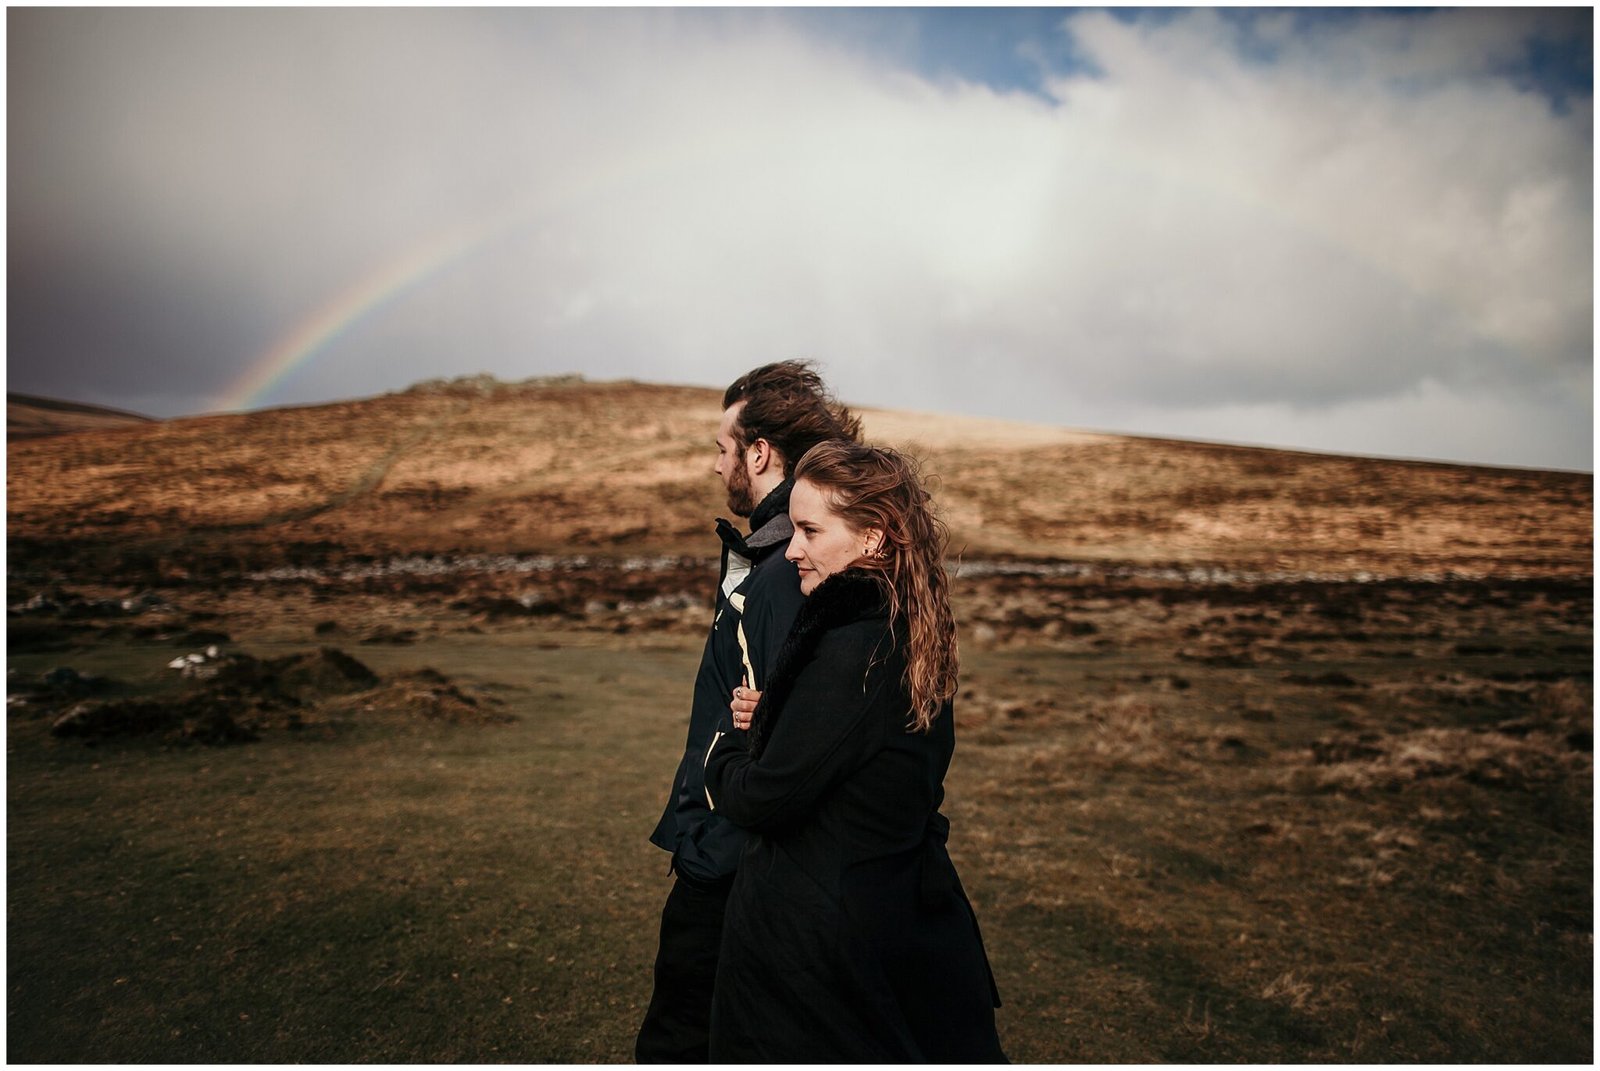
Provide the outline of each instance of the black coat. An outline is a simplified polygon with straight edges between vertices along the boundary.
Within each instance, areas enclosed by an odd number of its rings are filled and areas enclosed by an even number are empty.
[[[685,747],[664,809],[650,841],[673,854],[673,867],[690,878],[705,882],[725,881],[736,870],[747,832],[708,809],[703,777],[705,752],[717,730],[732,730],[729,704],[734,688],[742,682],[761,690],[803,602],[796,568],[782,553],[793,531],[787,513],[791,481],[785,481],[765,498],[751,515],[752,533],[743,539],[726,520],[717,520],[723,549],[715,612],[695,681]]]
[[[829,577],[806,602],[779,657],[749,733],[719,734],[706,757],[706,785],[716,813],[752,831],[728,903],[712,1013],[710,1056],[714,1062],[1003,1062],[993,1016],[999,1001],[976,921],[945,848],[949,824],[938,810],[954,745],[953,717],[947,704],[928,733],[907,732],[910,704],[903,682],[905,627],[891,631],[876,580],[856,570]]]

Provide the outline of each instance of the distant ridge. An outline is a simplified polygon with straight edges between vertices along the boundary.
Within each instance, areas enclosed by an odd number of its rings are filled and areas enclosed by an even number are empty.
[[[721,392],[712,388],[562,379],[510,383],[469,375],[368,399],[149,422],[128,414],[27,408],[28,415],[120,424],[13,441],[8,452],[8,536],[53,550],[76,540],[210,549],[224,558],[343,554],[374,560],[411,555],[553,554],[618,558],[713,553],[710,519],[727,512],[726,496],[707,456],[720,418]],[[921,458],[952,536],[951,557],[1212,570],[1234,575],[1384,578],[1592,576],[1593,477],[1586,474],[1358,457],[1125,435],[968,417],[859,407],[868,439],[909,450]]]
[[[129,426],[159,422],[155,418],[114,408],[7,391],[7,439],[12,440],[55,435],[87,430]]]

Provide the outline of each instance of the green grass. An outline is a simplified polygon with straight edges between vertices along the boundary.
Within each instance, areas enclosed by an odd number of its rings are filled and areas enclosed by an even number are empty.
[[[1345,646],[1239,668],[1174,661],[1170,645],[1127,643],[1100,650],[967,649],[959,746],[948,788],[953,854],[977,908],[1005,1002],[998,1021],[1009,1056],[1023,1062],[1588,1062],[1592,1046],[1592,771],[1585,754],[1499,735],[1458,770],[1397,779],[1383,762],[1315,763],[1309,745],[1337,734],[1374,733],[1391,747],[1432,726],[1474,732],[1509,718],[1584,721],[1591,698],[1582,656],[1546,654],[1561,637],[1498,637],[1525,654],[1463,662],[1440,647],[1400,661]],[[463,682],[499,686],[515,724],[448,727],[384,717],[331,734],[267,732],[258,743],[224,748],[53,739],[44,720],[13,714],[8,727],[8,1059],[21,1062],[626,1062],[648,995],[658,916],[669,882],[665,855],[647,843],[680,749],[699,638],[615,636],[507,626],[479,636],[450,631],[412,647],[346,647],[381,673],[430,665]],[[62,663],[123,678],[135,692],[169,688],[171,647],[122,645],[11,657],[23,677]],[[1584,683],[1495,692],[1487,672],[1554,668]],[[287,633],[238,636],[262,657],[311,647]],[[1367,688],[1291,684],[1284,676],[1338,670]],[[1442,699],[1435,676],[1465,669],[1476,675]]]
[[[160,749],[140,743],[71,744],[41,739],[40,726],[12,724],[9,764],[9,1056],[36,1062],[612,1061],[625,1057],[648,994],[649,922],[667,888],[665,855],[645,842],[679,745],[678,702],[693,667],[690,653],[561,649],[440,645],[425,658],[469,679],[477,669],[514,684],[515,725],[481,727],[356,728],[333,740],[299,739],[282,732],[245,747]],[[376,665],[422,653],[360,651]]]
[[[1002,712],[967,733],[951,803],[952,849],[981,908],[987,937],[1011,1003],[1003,1022],[1013,1060],[1090,1062],[1517,1061],[1587,1062],[1592,1041],[1592,785],[1586,753],[1534,785],[1476,783],[1477,768],[1396,784],[1354,776],[1335,790],[1320,787],[1307,745],[1345,722],[1404,733],[1412,720],[1447,723],[1451,710],[1411,708],[1386,691],[1371,662],[1343,664],[1375,681],[1370,690],[1336,700],[1283,683],[1284,664],[1251,669],[1184,669],[1186,689],[1150,688],[1135,659],[1078,662],[1022,651],[975,660],[967,681],[978,694],[1054,695],[1058,710],[1008,718]],[[1240,717],[1249,707],[1271,711],[1270,722]]]

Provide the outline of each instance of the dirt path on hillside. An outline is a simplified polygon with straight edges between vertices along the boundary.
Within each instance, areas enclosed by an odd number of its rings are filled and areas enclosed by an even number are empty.
[[[190,537],[226,533],[259,531],[282,524],[302,522],[339,508],[375,491],[384,481],[397,463],[467,410],[469,403],[460,399],[435,419],[415,429],[394,444],[356,479],[350,486],[318,503],[278,512],[255,520],[208,526],[191,530]]]

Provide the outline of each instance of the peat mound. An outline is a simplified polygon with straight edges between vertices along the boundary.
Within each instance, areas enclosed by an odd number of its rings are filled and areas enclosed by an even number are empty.
[[[422,720],[457,725],[505,724],[515,720],[515,716],[505,710],[503,700],[460,684],[431,668],[424,668],[413,672],[397,674],[388,681],[369,690],[342,698],[326,706],[328,713],[340,712],[363,717],[379,716],[404,721]]]
[[[297,705],[313,704],[324,698],[373,688],[379,684],[380,678],[363,663],[335,648],[322,646],[318,651],[293,654],[274,659],[263,660],[237,652],[199,662],[194,675],[210,681],[209,690],[221,696],[279,701]]]
[[[113,737],[157,737],[166,743],[228,744],[258,740],[262,732],[287,730],[331,735],[376,715],[457,725],[505,723],[514,720],[501,701],[455,682],[434,670],[397,675],[387,681],[350,655],[330,647],[263,660],[242,652],[219,653],[215,647],[175,659],[169,665],[189,682],[185,691],[174,696],[125,698],[78,698],[86,685],[94,682],[64,667],[46,676],[69,688],[51,705],[48,692],[36,692],[36,710],[52,715],[51,732],[57,737],[81,739],[89,743]]]

